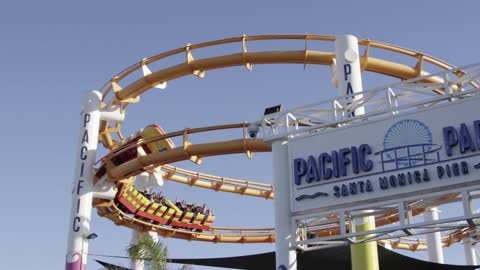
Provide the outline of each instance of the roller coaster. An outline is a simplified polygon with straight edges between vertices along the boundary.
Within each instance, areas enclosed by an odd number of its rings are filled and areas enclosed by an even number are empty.
[[[120,122],[101,121],[98,141],[110,152],[98,161],[93,184],[104,182],[114,182],[116,194],[114,199],[95,198],[93,204],[100,216],[110,219],[117,225],[125,226],[141,232],[154,231],[164,237],[219,243],[270,243],[275,241],[274,228],[213,227],[215,217],[180,210],[169,200],[163,205],[149,201],[133,185],[136,176],[142,173],[160,173],[163,179],[191,186],[238,195],[260,197],[268,199],[274,199],[274,187],[268,184],[210,175],[173,166],[172,163],[187,160],[200,164],[203,158],[234,154],[245,154],[250,160],[255,152],[270,152],[272,147],[259,136],[254,138],[250,137],[247,130],[251,123],[243,123],[185,129],[167,133],[158,126],[148,126],[128,138],[122,135]],[[308,48],[311,43],[327,44],[335,41],[335,36],[307,35],[266,35],[262,36],[244,36],[196,44],[192,44],[144,59],[117,74],[101,87],[103,108],[125,112],[130,104],[139,102],[142,94],[153,88],[166,88],[167,82],[190,75],[203,78],[209,70],[240,66],[244,66],[249,72],[256,64],[278,64],[331,65],[335,58],[335,52],[313,50]],[[414,95],[423,94],[429,98],[445,97],[449,94],[464,92],[470,94],[478,89],[480,68],[475,65],[460,69],[434,57],[412,50],[384,43],[364,39],[359,41],[359,45],[364,51],[360,59],[362,70],[402,80],[395,86],[409,85],[409,90],[400,95],[387,96],[395,101],[412,99]],[[293,125],[298,129],[331,128],[338,127],[321,118],[326,110],[319,109],[309,114],[297,109]],[[287,40],[297,40],[304,41],[305,46],[299,50],[247,51],[247,45],[251,42],[269,41],[269,46],[275,42],[280,43]],[[424,201],[412,201],[406,207],[412,216],[422,214],[427,207],[451,203],[459,201],[457,193]],[[382,244],[389,244],[394,248],[415,251],[428,249],[424,239],[400,237],[381,240]],[[328,220],[313,225],[309,232],[319,236],[339,235],[341,229],[339,216],[331,216]],[[212,132],[220,130],[234,130],[238,136],[229,140],[195,143],[190,140],[191,134]],[[193,51],[203,48],[214,48],[229,44],[238,44],[239,52],[197,59],[193,58]],[[474,227],[465,224],[449,231],[442,239],[443,246],[447,247],[476,232]],[[396,210],[388,209],[375,214],[376,227],[397,223],[402,218]],[[185,55],[184,63],[153,71],[148,66],[176,55]],[[390,60],[373,57],[377,51],[379,55],[391,54],[417,62],[414,66]],[[366,104],[379,108],[393,104],[368,98],[379,91],[365,92]],[[173,139],[180,139],[182,143],[179,147],[173,144]],[[268,124],[262,123],[264,130],[273,129]],[[411,90],[414,86],[422,90]]]

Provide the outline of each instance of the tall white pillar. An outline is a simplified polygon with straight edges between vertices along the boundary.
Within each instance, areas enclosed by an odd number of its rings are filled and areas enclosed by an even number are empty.
[[[350,95],[344,102],[342,105],[345,106],[350,104],[354,101],[363,97],[363,95],[358,93],[363,91],[361,74],[359,50],[358,47],[358,41],[356,37],[351,35],[340,35],[336,37],[335,45],[336,49],[336,79],[339,96],[343,96]],[[348,117],[365,114],[365,111],[363,107],[359,107],[346,115]]]
[[[443,250],[442,251],[441,232],[435,232],[433,233],[426,234],[426,242],[428,249],[428,257],[430,262],[440,263],[444,263]],[[427,222],[434,221],[439,219],[438,212],[439,212],[437,207],[427,208],[424,212],[424,220]]]
[[[275,200],[274,198],[275,210],[275,232],[276,240],[275,244],[276,258],[276,270],[297,270],[296,250],[291,244],[292,238],[297,236],[292,235],[293,230],[292,229],[290,206],[290,188],[291,184],[289,180],[288,145],[286,141],[277,140],[273,142],[272,146],[273,164],[274,188]]]
[[[358,40],[355,36],[349,35],[340,35],[336,37],[335,45],[336,49],[336,70],[335,74],[339,97],[345,96],[344,100],[340,99],[339,102],[343,107],[345,107],[362,98],[363,94],[358,94],[363,91],[360,63],[360,56],[358,46]],[[376,241],[359,244],[350,245],[352,266],[353,270],[379,270],[377,245]],[[365,216],[363,217],[355,218],[356,231],[375,230],[375,221],[374,216]],[[346,110],[346,118],[365,114],[365,110],[363,106],[353,109]],[[370,236],[364,236],[362,237],[356,237],[356,240],[362,240]],[[363,214],[371,212],[369,210],[360,212]]]
[[[144,270],[144,260],[137,260],[131,259],[130,262],[130,268],[134,270]],[[131,245],[135,245],[138,244],[138,240],[140,239],[141,233],[135,230],[132,230],[132,237],[130,243]]]
[[[135,230],[132,230],[132,237],[130,243],[130,245],[134,245],[138,244],[139,239],[144,235],[146,235],[152,239],[157,243],[158,241],[158,234],[155,232],[150,232],[152,231],[146,232],[139,232]],[[145,266],[144,260],[135,260],[131,258],[130,259],[130,268],[134,270],[144,270]]]
[[[80,134],[78,140],[76,159],[76,166],[73,184],[70,223],[68,230],[68,240],[65,270],[86,270],[88,247],[88,242],[86,238],[89,232],[91,219],[93,172],[96,156],[100,118],[100,114],[101,94],[95,90],[87,93],[83,102],[80,117]]]
[[[475,247],[476,242],[469,236],[468,236],[463,239],[464,250],[466,259],[466,264],[469,265],[477,265],[477,261]]]

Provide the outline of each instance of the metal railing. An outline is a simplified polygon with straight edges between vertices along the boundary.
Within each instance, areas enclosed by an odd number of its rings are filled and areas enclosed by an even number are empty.
[[[302,136],[328,129],[335,128],[345,125],[385,118],[392,115],[396,115],[429,107],[476,95],[480,86],[480,63],[444,71],[369,90],[307,105],[301,107],[264,116],[261,120],[255,123],[263,127],[263,140],[268,141],[295,136]],[[360,107],[365,107],[366,114],[354,116],[349,115]],[[427,83],[427,78],[440,78],[443,83]],[[347,100],[351,100],[355,95],[363,96],[345,106]],[[459,71],[466,72],[462,77],[456,77]]]

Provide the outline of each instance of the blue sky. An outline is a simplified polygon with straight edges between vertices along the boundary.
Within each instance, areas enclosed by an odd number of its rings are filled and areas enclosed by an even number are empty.
[[[197,43],[242,35],[279,34],[320,34],[324,35],[351,34],[424,52],[459,66],[477,62],[480,58],[476,28],[480,3],[473,1],[450,3],[434,1],[328,1],[268,1],[184,1],[180,2],[148,1],[93,1],[75,2],[57,1],[18,1],[0,4],[0,85],[3,101],[0,107],[3,190],[0,200],[1,205],[0,230],[3,236],[0,251],[1,269],[60,269],[64,267],[71,190],[81,98],[87,90],[98,89],[117,72],[146,57],[193,43]],[[330,85],[328,68],[298,65],[258,66],[251,73],[240,67],[208,72],[204,80],[192,76],[170,82],[165,91],[150,91],[139,104],[128,107],[125,132],[133,132],[151,123],[159,122],[168,132],[186,128],[258,120],[266,106],[282,103],[287,109],[334,96],[337,91]],[[273,203],[262,199],[241,197],[167,183],[164,188],[168,195],[209,204],[215,209],[217,226],[273,226]],[[206,173],[272,183],[270,154],[257,154],[251,162],[242,155],[208,159],[199,168],[187,163],[180,164]],[[171,257],[207,257],[240,255],[273,250],[273,245],[230,245],[199,243],[167,239]],[[96,215],[94,210],[91,230],[100,236],[91,243],[89,252],[95,254],[125,255],[125,248],[130,238],[130,231]],[[460,247],[445,250],[447,263],[463,263],[463,253]],[[374,87],[390,81],[380,80],[364,87]],[[99,269],[90,259],[89,269]]]

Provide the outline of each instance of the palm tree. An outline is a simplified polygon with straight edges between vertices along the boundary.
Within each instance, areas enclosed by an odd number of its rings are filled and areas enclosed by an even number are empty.
[[[133,244],[128,247],[127,251],[131,259],[136,260],[144,260],[145,266],[145,270],[167,270],[167,249],[160,241],[156,241],[147,234],[141,234],[138,240],[137,244]],[[188,265],[183,265],[179,270],[192,270],[192,268]]]
[[[144,270],[167,270],[167,249],[160,241],[156,241],[147,234],[141,234],[136,244],[132,244],[127,248],[127,252],[129,256],[132,260],[144,260]],[[183,265],[179,270],[192,270],[191,266],[187,265]],[[126,269],[124,268],[118,268],[114,266],[104,268],[104,270],[111,270]]]

